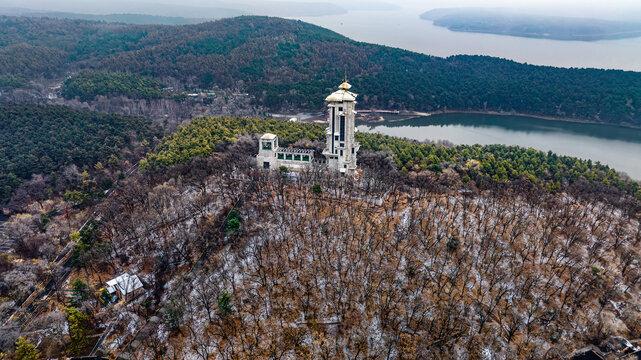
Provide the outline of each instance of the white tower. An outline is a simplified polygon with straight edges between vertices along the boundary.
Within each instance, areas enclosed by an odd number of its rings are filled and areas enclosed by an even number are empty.
[[[329,114],[328,119],[328,128],[326,129],[327,139],[326,147],[322,154],[327,158],[329,168],[345,173],[350,173],[356,170],[357,166],[357,160],[356,155],[360,147],[359,143],[355,142],[354,138],[355,132],[355,107],[357,94],[348,91],[352,86],[346,81],[340,85],[338,90],[327,97]]]

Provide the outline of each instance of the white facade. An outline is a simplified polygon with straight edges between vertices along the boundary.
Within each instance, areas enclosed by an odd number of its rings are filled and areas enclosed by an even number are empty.
[[[305,167],[312,163],[314,159],[314,151],[310,149],[284,148],[279,147],[278,140],[278,136],[274,134],[266,133],[261,138],[259,142],[259,152],[257,156],[257,162],[258,166],[268,169],[277,169],[281,166],[285,166],[291,169],[297,169]]]
[[[329,109],[326,146],[323,152],[329,168],[344,173],[353,173],[357,168],[357,154],[361,145],[355,141],[355,108],[357,94],[347,91],[352,87],[346,81],[340,85],[338,90],[325,98]],[[298,169],[306,167],[314,161],[314,151],[310,149],[280,148],[278,142],[278,135],[267,133],[261,137],[259,144],[259,151],[257,157],[257,166],[267,169],[276,169],[284,165],[290,169]]]
[[[360,144],[354,140],[355,130],[355,117],[356,113],[355,108],[357,94],[348,91],[351,87],[350,83],[345,82],[340,85],[338,90],[327,97],[325,102],[328,102],[328,126],[326,130],[327,138],[326,147],[322,154],[327,158],[328,168],[345,173],[353,173],[357,168],[357,153],[360,148]]]

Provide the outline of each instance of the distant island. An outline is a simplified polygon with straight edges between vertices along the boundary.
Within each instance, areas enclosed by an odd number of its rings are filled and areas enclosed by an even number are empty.
[[[608,40],[641,37],[641,22],[629,22],[555,16],[535,15],[504,9],[458,8],[440,8],[423,13],[420,17],[425,20],[433,21],[436,26],[444,27],[452,31],[495,34],[521,37],[536,38],[570,41],[589,41]]]

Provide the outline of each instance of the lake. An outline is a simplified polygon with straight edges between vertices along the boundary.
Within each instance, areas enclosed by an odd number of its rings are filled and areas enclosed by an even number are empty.
[[[379,11],[350,11],[345,14],[316,17],[299,17],[298,19],[330,29],[355,40],[401,48],[430,55],[445,57],[460,54],[485,55],[510,59],[524,63],[565,67],[589,67],[641,71],[641,38],[587,42],[581,41],[565,41],[527,38],[489,34],[454,32],[445,28],[434,26],[432,22],[418,18],[422,12],[430,10],[430,5],[423,8],[401,8],[397,10]]]
[[[551,151],[560,155],[566,155],[600,162],[628,175],[637,180],[641,180],[641,129],[633,129],[615,126],[554,121],[526,117],[476,114],[440,114],[395,122],[385,122],[376,124],[357,122],[358,131],[379,133],[422,141],[448,140],[456,144],[479,144],[484,145],[493,144],[516,145],[528,148],[532,148],[546,152]]]

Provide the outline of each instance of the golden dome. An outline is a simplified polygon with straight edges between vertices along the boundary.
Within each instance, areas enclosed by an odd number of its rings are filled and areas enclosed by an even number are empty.
[[[339,87],[339,89],[346,90],[348,90],[353,86],[346,81],[342,83]]]

